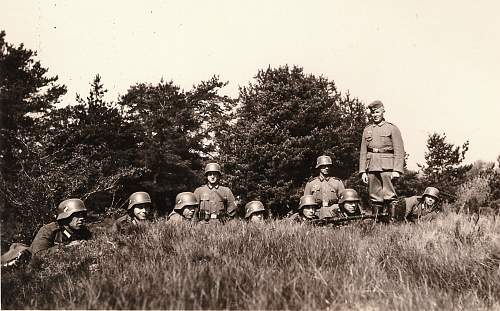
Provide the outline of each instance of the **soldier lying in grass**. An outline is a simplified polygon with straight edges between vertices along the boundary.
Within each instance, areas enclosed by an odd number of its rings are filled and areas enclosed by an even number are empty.
[[[196,197],[193,193],[189,192],[181,192],[176,197],[176,202],[173,211],[169,215],[167,221],[169,223],[177,223],[187,221],[192,221],[195,212],[198,208],[199,205]]]
[[[318,218],[317,215],[317,211],[319,207],[313,195],[305,195],[300,198],[299,209],[297,213],[292,214],[289,218],[292,220],[303,223],[305,222],[309,222],[313,220]]]
[[[245,219],[249,222],[262,223],[264,220],[266,214],[266,210],[262,202],[258,201],[251,201],[245,205]]]
[[[137,225],[140,222],[146,220],[151,211],[151,205],[152,207],[151,199],[148,193],[144,192],[134,192],[129,198],[129,203],[127,209],[127,214],[119,218],[113,223],[111,231],[117,232],[121,231],[128,227]]]
[[[69,199],[60,203],[57,209],[57,216],[56,221],[43,226],[36,235],[30,247],[21,243],[13,243],[8,252],[3,255],[1,259],[3,266],[16,265],[21,262],[28,261],[31,255],[38,256],[56,251],[59,246],[73,246],[80,245],[82,241],[90,239],[91,235],[90,231],[86,228],[85,223],[87,212],[84,202],[79,199]]]
[[[351,223],[355,222],[372,223],[375,217],[371,215],[367,215],[362,211],[360,203],[360,199],[358,193],[353,189],[345,189],[340,193],[339,206],[339,210],[333,213],[328,217],[313,221],[314,225],[327,225],[342,226]]]
[[[397,219],[401,221],[403,220],[413,222],[421,220],[425,221],[429,221],[435,218],[441,211],[439,203],[439,190],[434,187],[427,187],[424,192],[422,196],[414,196],[401,200],[397,207],[396,214]]]

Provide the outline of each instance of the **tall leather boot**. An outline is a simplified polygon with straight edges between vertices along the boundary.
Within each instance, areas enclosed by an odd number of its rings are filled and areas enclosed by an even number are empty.
[[[371,202],[371,206],[373,215],[375,215],[376,222],[385,222],[384,220],[386,217],[387,215],[387,211],[385,207],[384,209],[384,203],[380,202]]]

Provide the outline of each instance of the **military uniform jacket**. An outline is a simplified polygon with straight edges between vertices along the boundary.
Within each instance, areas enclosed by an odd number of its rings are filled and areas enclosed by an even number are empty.
[[[221,186],[211,187],[207,185],[199,187],[194,191],[194,194],[198,200],[200,209],[211,214],[218,214],[226,211],[229,216],[234,216],[236,212],[236,205],[234,196],[231,190],[227,187]]]
[[[291,215],[287,218],[290,219],[292,221],[294,221],[300,223],[304,223],[310,221],[309,219],[303,216],[299,213],[295,213]]]
[[[383,121],[378,124],[371,124],[366,127],[363,132],[360,150],[359,173],[383,171],[396,171],[400,173],[403,173],[404,162],[405,154],[403,141],[399,129],[391,123]]]
[[[187,220],[183,217],[183,216],[178,213],[174,211],[173,211],[168,215],[167,222],[170,223],[177,223],[182,222]]]
[[[405,203],[405,220],[409,221],[422,220],[426,220],[428,221],[433,219],[440,211],[435,204],[433,207],[429,207],[423,202],[423,198],[420,196],[412,196],[404,199]]]
[[[60,245],[68,244],[73,241],[80,240],[87,240],[91,238],[91,232],[86,228],[77,231],[71,232],[58,224],[57,222],[53,222],[43,226],[38,232],[33,241],[31,245],[31,251],[33,255],[35,255],[40,252],[48,250],[55,246]]]
[[[112,226],[111,231],[114,232],[118,232],[124,229],[124,228],[132,226],[137,224],[137,220],[136,222],[130,215],[124,215],[115,220],[115,221]]]
[[[330,206],[334,204],[338,203],[338,198],[340,197],[340,193],[344,190],[344,186],[343,182],[339,179],[334,177],[329,177],[317,176],[306,184],[304,192],[304,195],[313,195],[316,201],[320,207]]]

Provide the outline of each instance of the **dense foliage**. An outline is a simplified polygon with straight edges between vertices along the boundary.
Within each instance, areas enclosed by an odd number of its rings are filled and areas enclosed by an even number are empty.
[[[316,157],[323,154],[330,155],[334,162],[334,175],[342,179],[348,187],[357,189],[366,201],[366,188],[357,174],[360,141],[363,127],[368,123],[364,105],[356,98],[338,91],[333,81],[321,76],[304,73],[303,68],[285,66],[260,70],[249,84],[240,88],[239,96],[236,100],[220,94],[226,84],[216,76],[196,84],[189,90],[182,90],[173,82],[137,83],[115,102],[105,101],[106,89],[99,74],[92,80],[88,96],[77,95],[75,101],[64,107],[56,107],[66,90],[35,58],[37,54],[21,45],[16,47],[6,42],[3,30],[0,35],[0,195],[2,247],[13,241],[29,243],[40,226],[52,219],[55,207],[64,199],[71,197],[83,198],[94,214],[113,213],[124,205],[131,192],[146,191],[150,193],[157,211],[162,215],[172,209],[174,196],[180,191],[191,191],[203,182],[202,169],[207,161],[218,161],[223,165],[224,181],[243,202],[260,199],[279,216],[296,207],[308,179],[318,173],[314,169]],[[468,204],[468,195],[458,186],[465,182],[472,183],[477,190],[468,193],[488,192],[485,197],[476,195],[476,205],[489,205],[498,212],[500,173],[492,167],[477,180],[469,170],[471,166],[462,164],[469,144],[458,147],[446,142],[446,135],[432,134],[427,143],[426,163],[422,167],[422,175],[408,170],[395,184],[402,196],[418,194],[428,185],[439,186],[447,200],[454,201],[460,194]]]
[[[314,170],[316,159],[321,154],[331,155],[334,162],[334,174],[344,180],[355,172],[359,157],[359,148],[362,130],[366,124],[365,108],[357,99],[339,92],[332,81],[309,74],[305,74],[301,68],[284,66],[276,69],[269,68],[258,72],[253,83],[240,89],[239,106],[234,116],[235,122],[225,130],[217,140],[220,147],[220,159],[225,165],[226,173],[230,175],[231,186],[248,201],[258,199],[267,202],[273,211],[277,213],[287,212],[291,206],[296,206],[305,184],[310,177],[318,174]]]

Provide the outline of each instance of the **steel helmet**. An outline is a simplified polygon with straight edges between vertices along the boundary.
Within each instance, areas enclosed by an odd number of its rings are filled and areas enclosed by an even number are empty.
[[[316,168],[323,165],[332,165],[332,160],[330,156],[322,155],[317,158]]]
[[[217,163],[208,163],[205,168],[205,175],[209,172],[219,172],[217,173],[221,174],[221,168],[219,164]]]
[[[347,201],[360,201],[360,199],[358,193],[353,189],[346,189],[342,191],[340,195],[339,204],[341,204]]]
[[[195,195],[191,192],[180,192],[176,197],[176,204],[175,202],[174,210],[181,210],[186,206],[198,206],[198,201]]]
[[[437,188],[433,187],[427,187],[424,192],[423,195],[424,196],[430,196],[438,200],[439,200],[439,190]]]
[[[134,205],[139,204],[147,203],[151,203],[151,199],[148,193],[144,192],[136,192],[129,196],[129,202],[127,210],[130,210]]]
[[[258,201],[251,201],[245,205],[245,209],[246,213],[245,214],[245,218],[249,218],[252,214],[263,211],[265,211],[265,208],[262,202]]]
[[[301,209],[305,207],[306,206],[315,206],[317,209],[318,205],[313,195],[305,195],[300,198],[299,209]]]
[[[58,207],[57,208],[57,218],[55,219],[59,220],[69,218],[72,214],[83,211],[87,211],[87,210],[83,201],[79,199],[67,199],[60,203]]]

